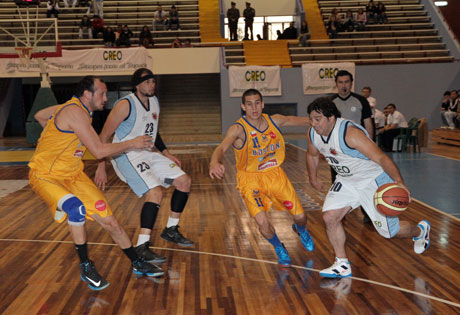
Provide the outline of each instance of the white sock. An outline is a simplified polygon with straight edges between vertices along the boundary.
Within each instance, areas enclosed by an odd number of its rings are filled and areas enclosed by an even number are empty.
[[[169,228],[169,227],[178,225],[179,221],[179,218],[175,218],[169,217],[168,220],[166,227]]]
[[[344,262],[349,262],[348,259],[349,258],[342,258],[336,257],[339,261]]]
[[[138,239],[138,241],[136,247],[145,243],[146,242],[150,240],[150,235],[146,234],[139,234]]]

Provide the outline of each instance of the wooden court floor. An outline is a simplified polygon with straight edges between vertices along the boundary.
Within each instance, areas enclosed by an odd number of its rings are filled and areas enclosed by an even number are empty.
[[[213,181],[208,176],[208,164],[214,145],[196,145],[192,146],[172,146],[170,150],[182,160],[184,170],[192,176],[193,184],[189,202],[180,222],[181,231],[197,244],[192,248],[184,249],[165,242],[159,236],[166,223],[172,189],[166,190],[158,219],[153,232],[152,247],[168,259],[162,266],[167,272],[163,278],[134,277],[128,260],[103,229],[94,222],[88,222],[89,252],[99,271],[111,284],[101,292],[92,291],[80,280],[78,261],[66,224],[58,224],[53,222],[44,204],[27,186],[0,198],[0,313],[7,314],[366,314],[460,314],[460,220],[414,201],[401,218],[415,222],[425,218],[432,222],[431,247],[422,255],[415,255],[412,240],[383,239],[369,226],[362,225],[362,214],[356,210],[346,217],[345,226],[348,242],[347,251],[353,267],[353,277],[339,280],[322,279],[319,275],[319,270],[330,266],[334,258],[332,249],[328,242],[320,211],[324,193],[314,191],[309,185],[305,165],[305,152],[291,145],[287,145],[287,158],[283,167],[293,183],[308,214],[307,227],[315,240],[316,248],[312,254],[304,250],[297,236],[291,229],[292,219],[288,213],[271,211],[270,218],[281,240],[289,251],[293,264],[291,268],[281,268],[276,263],[276,256],[272,247],[259,233],[235,188],[234,154],[230,152],[224,157],[227,174],[223,181]],[[109,186],[105,193],[119,220],[133,240],[137,239],[141,201],[110,170]],[[0,166],[0,181],[12,184],[27,180],[27,166]],[[329,185],[329,168],[321,162],[320,179]],[[86,161],[87,173],[92,177],[95,169],[95,161]]]

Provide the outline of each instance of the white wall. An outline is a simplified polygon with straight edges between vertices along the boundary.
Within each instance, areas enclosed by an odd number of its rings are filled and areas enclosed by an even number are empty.
[[[296,0],[247,0],[251,3],[251,7],[255,9],[256,13],[256,16],[274,16],[295,15],[295,10]],[[233,0],[236,4],[236,8],[240,9],[240,15],[243,16],[243,11],[246,7],[246,1],[242,0]],[[225,15],[230,6],[231,0],[224,0],[224,9]]]

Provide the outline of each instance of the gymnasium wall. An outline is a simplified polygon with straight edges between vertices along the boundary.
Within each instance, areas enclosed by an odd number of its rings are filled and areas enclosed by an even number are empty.
[[[356,66],[355,91],[359,93],[364,86],[370,86],[373,90],[372,94],[377,100],[377,108],[381,109],[389,103],[394,103],[407,119],[414,117],[426,117],[430,129],[440,127],[441,121],[439,111],[442,95],[445,90],[460,89],[460,62],[448,63],[413,64],[401,65],[378,65]],[[309,103],[321,95],[303,95],[302,84],[301,68],[285,68],[281,70],[282,88],[282,96],[264,98],[265,104],[276,103],[297,103],[297,115],[306,117],[306,109]],[[222,129],[223,133],[239,118],[241,98],[229,97],[229,90],[228,69],[221,68]],[[283,129],[284,132],[302,133],[305,128],[292,127]]]
[[[256,16],[278,16],[295,15],[295,11],[296,1],[294,0],[221,0],[224,4],[224,10],[225,14],[231,6],[230,4],[232,1],[236,3],[236,8],[240,9],[240,15],[243,16],[243,11],[246,7],[245,3],[250,1],[252,9],[253,7],[256,12]]]

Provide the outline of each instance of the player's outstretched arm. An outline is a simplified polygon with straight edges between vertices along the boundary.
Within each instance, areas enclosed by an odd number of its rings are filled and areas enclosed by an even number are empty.
[[[55,105],[43,109],[37,112],[34,116],[34,117],[39,123],[44,128],[49,118],[55,113],[57,109],[60,105]]]
[[[225,172],[225,168],[222,162],[224,154],[238,139],[242,139],[244,137],[242,127],[236,124],[230,127],[227,132],[223,140],[219,145],[214,151],[211,158],[209,170],[209,174],[212,179],[222,179]],[[245,140],[241,140],[242,143]]]
[[[317,177],[317,173],[320,157],[320,152],[316,149],[312,143],[310,136],[310,128],[307,134],[308,147],[306,156],[306,160],[307,170],[309,178],[310,184],[316,189],[320,191],[321,191],[325,188],[324,187],[321,182],[318,181]]]
[[[356,149],[370,159],[375,162],[382,166],[383,170],[398,184],[402,186],[409,192],[408,188],[405,185],[403,179],[397,166],[392,159],[385,154],[381,149],[360,130],[354,127],[348,127],[346,137],[346,141],[349,146]]]
[[[280,115],[281,114],[276,114],[271,116],[272,120],[274,121],[276,125],[281,126],[303,126],[307,127],[311,126],[309,117],[288,116]]]

